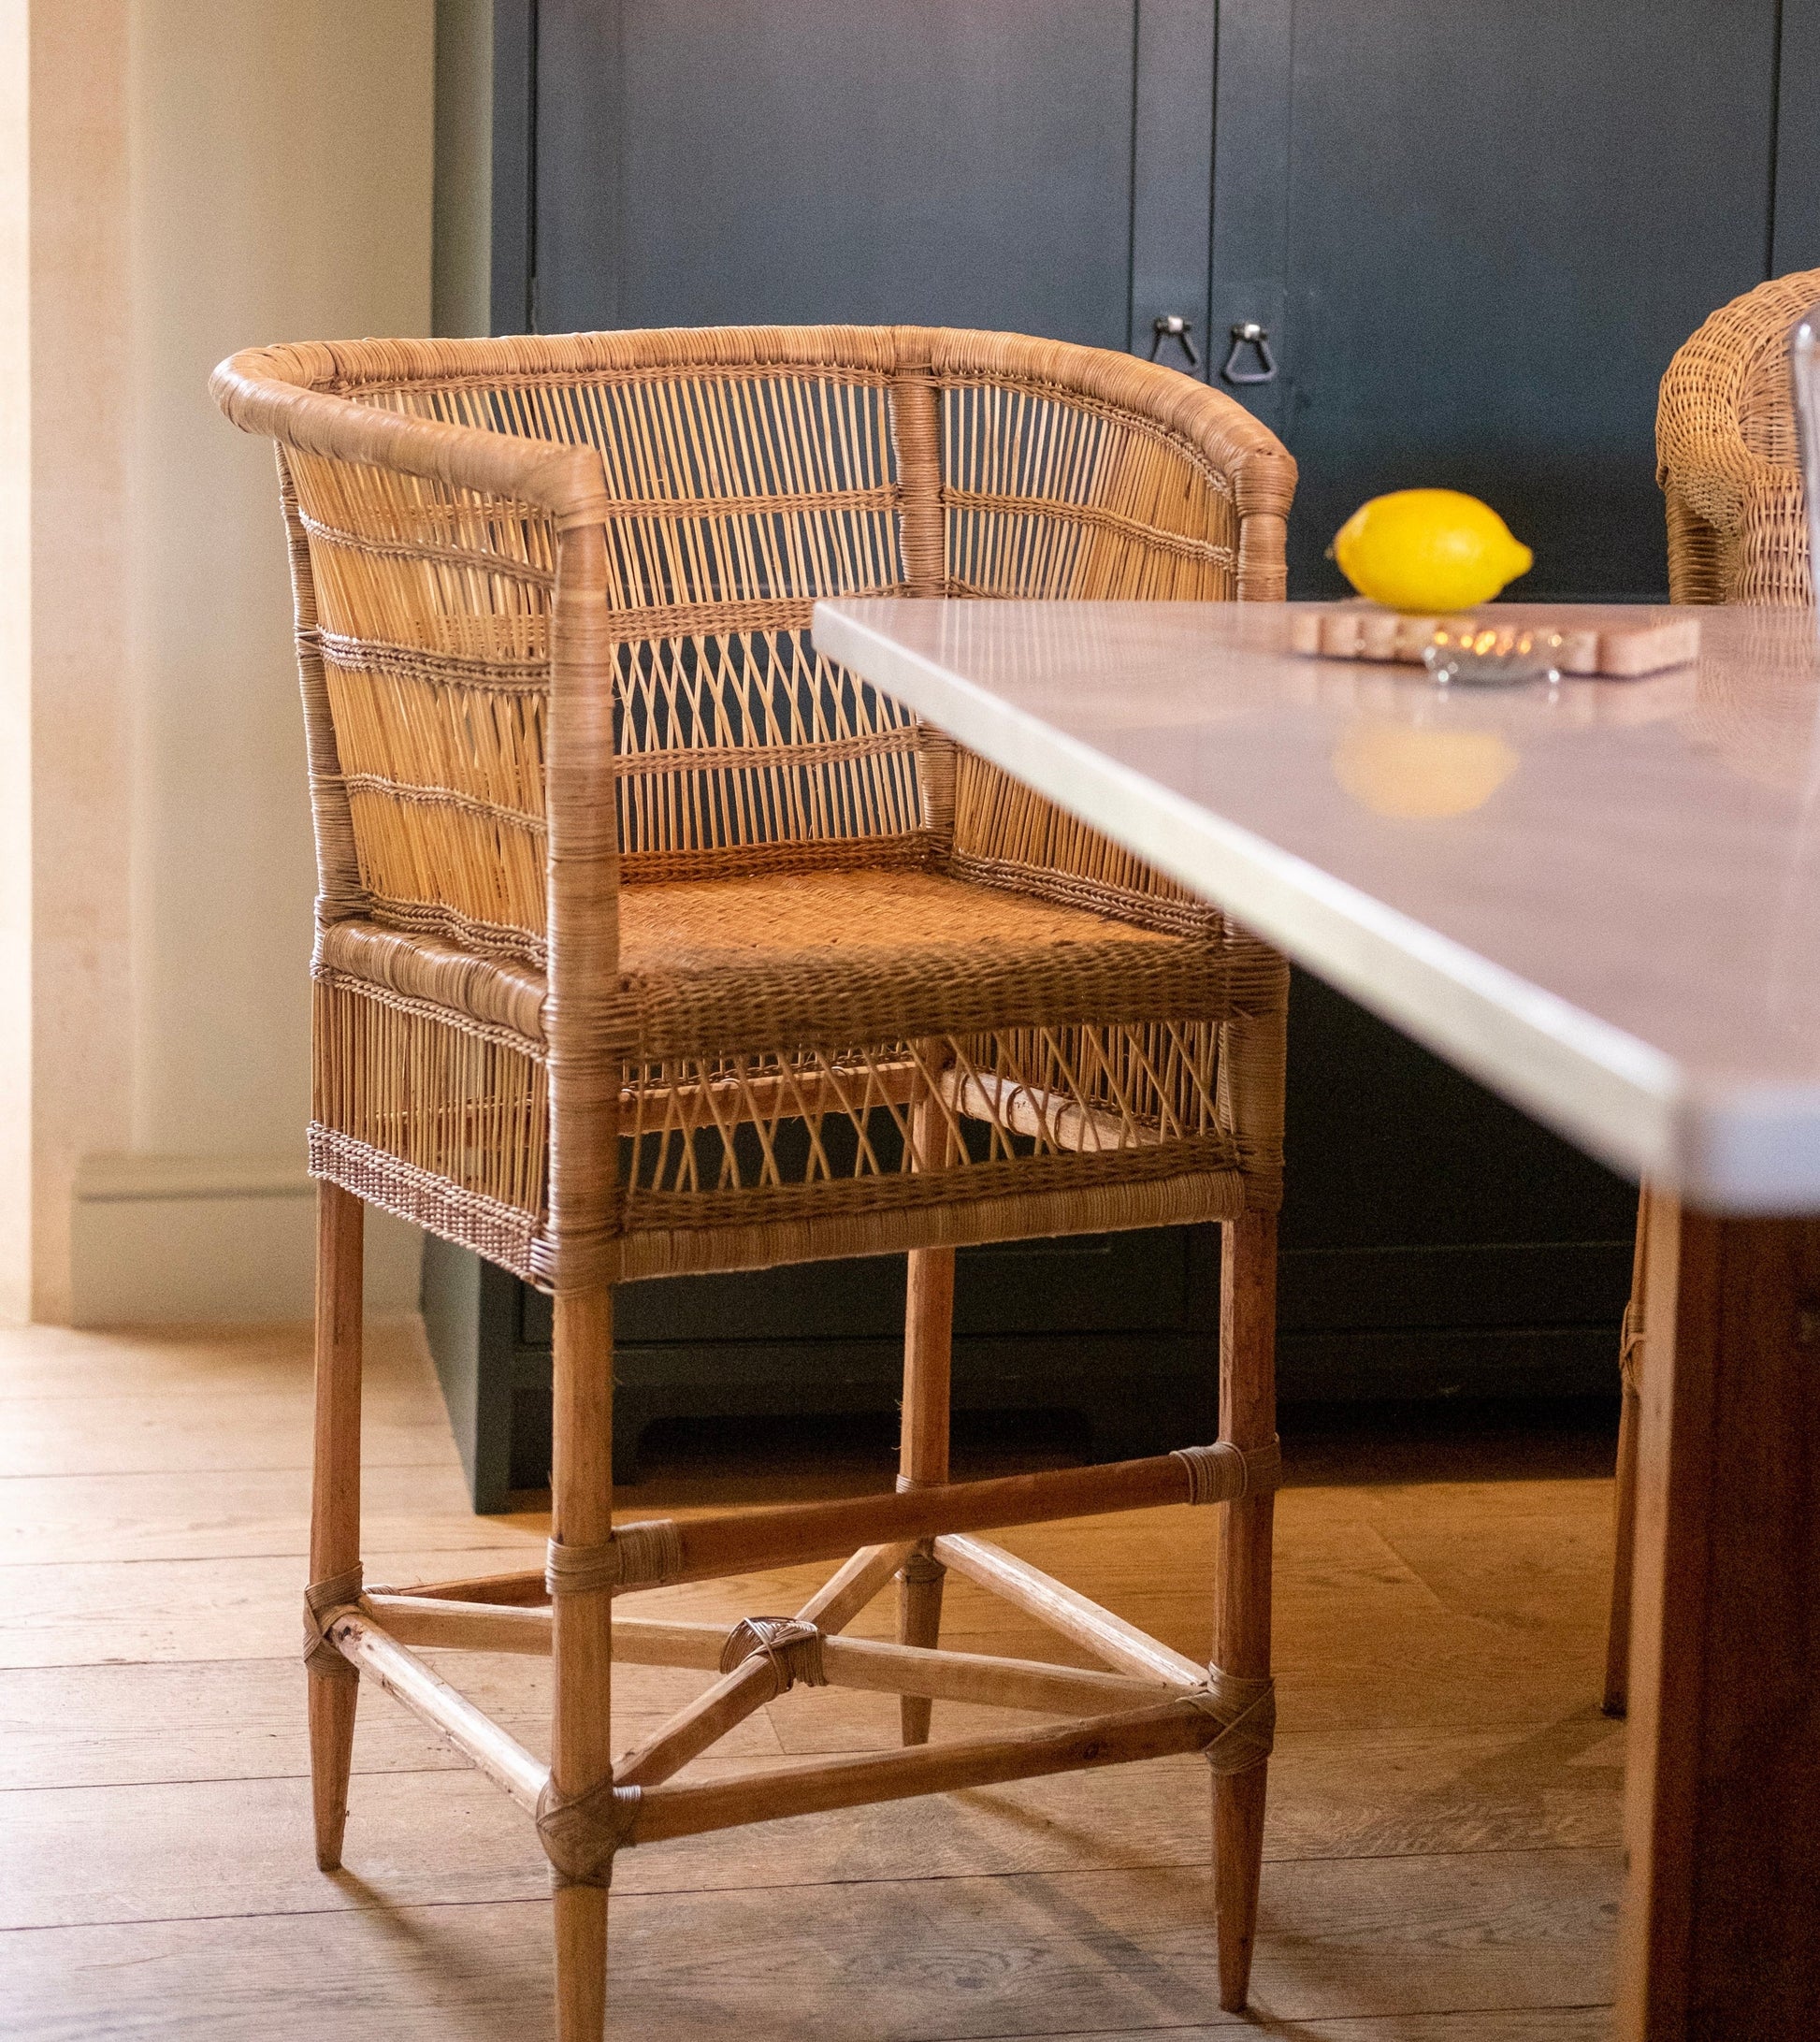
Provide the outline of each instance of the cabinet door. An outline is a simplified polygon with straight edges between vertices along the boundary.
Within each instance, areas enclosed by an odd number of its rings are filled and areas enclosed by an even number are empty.
[[[1667,588],[1662,508],[1654,477],[1656,385],[1674,350],[1713,309],[1764,279],[1776,256],[1774,158],[1784,0],[1221,0],[1212,312],[1219,327],[1253,319],[1271,328],[1278,380],[1239,392],[1290,443],[1303,475],[1291,536],[1291,591],[1323,594],[1343,587],[1323,552],[1346,514],[1375,493],[1417,484],[1460,487],[1493,501],[1538,558],[1515,596],[1653,596]],[[1784,196],[1784,268],[1814,259]],[[1786,0],[1790,24],[1813,13],[1813,0]]]
[[[980,6],[977,0],[542,0],[535,11],[535,321],[542,329],[727,323],[911,322],[1018,330],[1122,350],[1130,339],[1134,272],[1147,340],[1157,310],[1205,319],[1214,39],[1214,0],[1044,0],[1041,6]]]

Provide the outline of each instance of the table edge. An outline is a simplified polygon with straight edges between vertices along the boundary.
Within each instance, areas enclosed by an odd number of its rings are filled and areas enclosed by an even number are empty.
[[[1582,1148],[1628,1175],[1645,1177],[1706,1209],[1741,1214],[1820,1210],[1820,1085],[1696,1087],[1675,1059],[1235,823],[1146,777],[903,644],[853,610],[865,599],[820,600],[814,606],[812,632],[819,649],[1192,890],[1209,898],[1303,966]]]

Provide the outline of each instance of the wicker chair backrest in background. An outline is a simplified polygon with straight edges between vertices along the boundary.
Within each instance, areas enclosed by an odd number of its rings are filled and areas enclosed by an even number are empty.
[[[237,423],[277,439],[292,537],[320,861],[317,1122],[335,1129],[402,1129],[380,1175],[352,1186],[556,1287],[627,1266],[609,1250],[620,1103],[640,1089],[619,963],[620,887],[860,869],[932,870],[1219,945],[1222,920],[816,655],[807,632],[814,600],[837,593],[1144,599],[1279,597],[1293,462],[1240,407],[1172,370],[1068,344],[937,328],[701,329],[468,341],[364,341],[252,350],[217,371],[216,393]],[[403,1056],[401,1036],[453,1003],[465,1011],[460,1037]],[[436,1085],[436,1100],[323,1094],[323,1087]],[[391,991],[332,1015],[337,973]],[[357,1027],[372,1036],[328,1057],[325,1032]],[[703,1064],[687,1083],[702,1093],[725,1073]]]
[[[1791,371],[1790,339],[1794,327],[1820,297],[1820,268],[1769,280],[1714,311],[1674,355],[1660,384],[1657,419],[1658,480],[1667,506],[1669,596],[1674,602],[1805,607],[1813,601],[1811,552]],[[1779,787],[1798,760],[1786,742],[1787,722],[1762,712],[1776,696],[1795,707],[1794,723],[1811,717],[1809,669],[1784,633],[1764,633],[1744,688],[1724,671],[1702,681],[1699,701],[1683,724],[1689,737],[1713,748],[1748,777]],[[1618,1531],[1608,1632],[1605,1708],[1621,1716],[1627,1705],[1639,1390],[1646,1349],[1645,1301],[1651,1188],[1645,1183],[1639,1200],[1631,1287],[1621,1337],[1623,1400],[1617,1468]]]
[[[1657,422],[1658,476],[1668,505],[1670,599],[1678,602],[1808,603],[1813,596],[1807,528],[1789,369],[1788,336],[1798,320],[1820,297],[1820,268],[1769,281],[1716,311],[1677,352],[1661,384]]]

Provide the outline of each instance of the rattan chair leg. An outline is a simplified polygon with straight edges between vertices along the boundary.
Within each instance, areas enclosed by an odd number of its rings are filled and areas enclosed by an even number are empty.
[[[1274,1440],[1276,1428],[1275,1341],[1277,1226],[1275,1215],[1252,1213],[1223,1225],[1221,1269],[1221,1436],[1248,1449]],[[1263,1848],[1267,1762],[1261,1761],[1241,1772],[1216,1774],[1213,1784],[1214,1873],[1221,2006],[1235,2013],[1246,2006],[1254,1945]],[[1267,1680],[1270,1674],[1273,1493],[1228,1503],[1221,1513],[1214,1665],[1220,1673],[1244,1680]]]
[[[357,1577],[360,1561],[360,1446],[364,1206],[357,1197],[327,1182],[319,1183],[316,1264],[314,1427],[310,1578],[312,1586]],[[341,1655],[312,1641],[307,1653],[309,1725],[316,1858],[324,1872],[340,1867],[359,1679]]]
[[[557,1294],[555,1314],[553,1436],[553,1541],[570,1548],[603,1546],[612,1529],[612,1291],[603,1286],[573,1294]],[[558,1805],[587,1794],[611,1781],[611,1594],[603,1587],[556,1595],[553,1615],[554,1694],[551,1798]],[[554,1872],[557,2042],[601,2042],[605,2019],[608,1890],[605,1883],[579,1883]]]
[[[916,1484],[946,1483],[949,1470],[950,1377],[955,1250],[939,1248],[909,1253],[900,1480]],[[907,1558],[899,1576],[898,1640],[902,1644],[932,1648],[938,1644],[946,1568],[933,1555],[933,1540],[924,1540]],[[908,1746],[928,1742],[932,1705],[929,1697],[903,1695],[900,1703],[903,1742]]]
[[[1627,1709],[1640,1380],[1645,1350],[1643,1315],[1650,1194],[1646,1183],[1639,1192],[1631,1292],[1625,1314],[1620,1357],[1622,1390],[1615,1486],[1613,1567],[1602,1710],[1609,1716],[1623,1717]]]

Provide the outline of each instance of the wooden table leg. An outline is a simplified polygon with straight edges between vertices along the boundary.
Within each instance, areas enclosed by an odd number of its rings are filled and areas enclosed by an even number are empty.
[[[1615,1473],[1613,1566],[1607,1643],[1607,1667],[1603,1708],[1606,1715],[1621,1717],[1626,1714],[1632,1605],[1639,1383],[1646,1359],[1646,1290],[1650,1191],[1647,1182],[1640,1187],[1634,1245],[1631,1292],[1625,1310],[1621,1340],[1621,1412]]]
[[[1650,1357],[1641,1386],[1626,1823],[1630,1879],[1621,1947],[1618,2031],[1624,2042],[1806,2042],[1820,2022],[1820,1220],[1719,1220],[1652,1195],[1648,1256]]]

